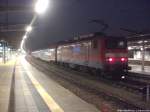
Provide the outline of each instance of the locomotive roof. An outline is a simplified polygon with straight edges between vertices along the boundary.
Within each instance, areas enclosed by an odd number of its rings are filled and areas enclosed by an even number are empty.
[[[86,35],[82,35],[77,37],[73,37],[75,38],[71,40],[60,41],[54,44],[51,44],[50,47],[55,47],[59,45],[67,44],[71,43],[84,41],[89,40],[100,38],[105,38],[114,39],[118,38],[116,39],[125,39],[125,37],[110,36],[104,35],[106,34],[99,32],[97,32],[95,33],[90,34]]]

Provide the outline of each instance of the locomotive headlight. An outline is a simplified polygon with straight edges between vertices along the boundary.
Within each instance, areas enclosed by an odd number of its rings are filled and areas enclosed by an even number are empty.
[[[129,59],[125,58],[121,58],[121,60],[120,58],[121,62],[125,62]]]
[[[125,79],[125,76],[121,76],[121,79]]]
[[[114,62],[115,59],[111,57],[107,58],[106,60],[111,63]]]
[[[113,60],[113,58],[109,58],[109,62],[112,62]]]
[[[121,58],[121,61],[124,62],[125,60],[125,58]]]

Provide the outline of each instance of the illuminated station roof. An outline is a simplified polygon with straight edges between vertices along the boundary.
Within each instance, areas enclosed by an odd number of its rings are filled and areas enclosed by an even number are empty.
[[[18,49],[20,45],[20,41],[22,40],[22,37],[25,32],[25,28],[29,23],[33,17],[33,7],[32,9],[33,2],[32,4],[33,0],[31,3],[27,3],[27,1],[25,0],[17,0],[13,1],[9,0],[5,0],[5,3],[4,1],[0,1],[0,41],[3,40],[8,42],[10,46],[11,46],[16,49]]]
[[[139,50],[137,49],[142,49],[142,48],[144,44],[145,49],[150,49],[150,34],[138,34],[140,35],[130,36],[132,37],[127,37],[128,41],[128,49],[131,50],[137,50],[135,49]]]

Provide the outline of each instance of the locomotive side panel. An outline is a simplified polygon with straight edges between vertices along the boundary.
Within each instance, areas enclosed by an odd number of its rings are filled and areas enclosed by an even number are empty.
[[[88,52],[89,48],[88,50],[89,46],[89,41],[84,42],[86,41],[83,42],[73,43],[72,44],[64,45],[59,46],[57,50],[57,58],[58,62],[62,62],[69,63],[73,64],[80,65],[88,66],[88,59],[89,55],[88,57],[89,53],[88,55],[89,50]]]
[[[58,47],[57,52],[57,61],[59,62],[70,63],[70,59],[72,58],[72,51],[70,46],[68,45],[62,45]]]
[[[93,68],[102,69],[103,67],[103,61],[102,56],[105,55],[101,53],[104,53],[102,48],[103,48],[101,39],[92,39],[90,40],[89,40],[73,43],[65,45],[60,45],[57,50],[57,58],[58,62],[60,62],[72,64],[85,66]]]
[[[102,45],[101,47],[102,43],[101,45],[101,39],[93,39],[95,40],[91,40],[91,44],[89,48],[89,67],[100,69],[102,68],[102,62],[101,58],[100,58],[102,54],[101,55],[101,51]]]
[[[88,59],[89,55],[89,44],[90,46],[89,41],[82,41],[84,42],[76,43],[75,43],[72,50],[73,55],[73,59],[72,57],[71,62],[75,64],[80,65],[88,66],[89,58]]]

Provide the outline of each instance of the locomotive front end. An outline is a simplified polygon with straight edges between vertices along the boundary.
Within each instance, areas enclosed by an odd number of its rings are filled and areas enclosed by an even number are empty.
[[[128,69],[129,69],[128,64],[128,58],[127,43],[126,39],[122,38],[110,38],[112,39],[107,39],[105,42],[105,50],[106,48],[105,55],[105,68],[107,72],[112,73],[118,73],[122,74],[123,73],[127,73]]]

